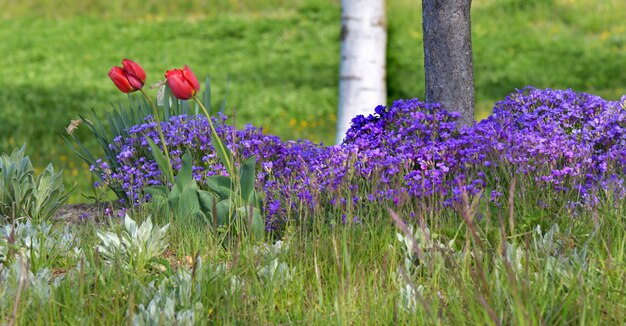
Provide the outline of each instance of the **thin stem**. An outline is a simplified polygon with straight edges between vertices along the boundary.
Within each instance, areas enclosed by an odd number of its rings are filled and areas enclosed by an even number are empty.
[[[224,145],[217,134],[213,124],[210,116],[206,108],[196,96],[192,97],[192,98],[200,107],[206,116],[210,126],[212,136],[214,140],[214,146],[219,147],[214,149],[219,153],[223,153],[225,155],[221,155],[224,162],[222,162],[225,166],[231,178],[235,177],[234,168],[227,154],[228,153]]]
[[[168,162],[169,167],[167,172],[172,183],[174,183],[174,176],[171,161],[167,147],[164,137],[162,129],[161,129],[159,117],[157,109],[154,103],[148,95],[143,88],[140,90],[143,95],[149,103],[152,109],[154,117],[156,121],[156,125],[159,136],[163,146],[163,150],[165,155]]]

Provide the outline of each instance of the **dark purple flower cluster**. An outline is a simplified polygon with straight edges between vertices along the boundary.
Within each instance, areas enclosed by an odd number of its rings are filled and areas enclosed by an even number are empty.
[[[526,88],[512,94],[496,105],[492,115],[471,127],[457,127],[459,113],[445,111],[439,104],[426,104],[415,99],[398,101],[388,107],[378,106],[373,115],[355,117],[342,145],[326,147],[306,141],[281,141],[278,137],[263,134],[262,130],[249,126],[239,131],[224,123],[225,117],[216,125],[218,134],[239,160],[254,154],[258,159],[257,189],[265,191],[264,208],[269,227],[304,211],[335,209],[343,219],[357,220],[358,209],[368,202],[380,201],[401,206],[426,197],[448,206],[460,198],[460,184],[470,196],[487,192],[489,200],[498,203],[503,200],[503,192],[514,175],[540,189],[571,195],[570,206],[575,207],[594,205],[599,195],[610,190],[612,196],[624,198],[623,176],[626,159],[626,111],[621,103],[606,101],[596,96],[568,91]],[[155,162],[150,159],[146,136],[161,145],[153,121],[129,129],[130,138],[116,140],[112,147],[122,168],[102,176],[104,183],[117,182],[137,205],[145,200],[145,186],[163,183],[163,178]],[[208,122],[202,117],[177,116],[161,124],[176,172],[180,168],[182,155],[188,149],[194,156],[194,176],[202,188],[205,175],[227,174],[211,146]]]
[[[413,100],[396,102],[390,108],[378,107],[374,116],[355,118],[352,128],[348,131],[345,143],[359,147],[361,166],[368,165],[365,172],[377,167],[382,174],[381,182],[386,182],[390,173],[402,168],[403,183],[396,180],[397,189],[406,190],[411,197],[440,196],[446,205],[459,198],[459,180],[470,195],[489,189],[491,199],[496,202],[503,196],[499,189],[504,178],[510,179],[515,175],[532,183],[539,189],[573,194],[582,206],[595,204],[599,192],[612,191],[613,196],[624,197],[623,178],[626,161],[625,151],[626,111],[621,102],[610,102],[596,96],[570,91],[527,88],[509,95],[504,101],[497,103],[491,116],[471,127],[457,128],[458,114],[445,111],[437,104],[428,104]]]
[[[144,190],[147,186],[163,184],[164,178],[156,162],[151,159],[150,148],[146,139],[150,138],[162,149],[155,122],[149,116],[146,123],[132,127],[128,131],[129,137],[119,137],[114,139],[114,143],[109,145],[110,149],[117,154],[116,158],[121,167],[114,171],[104,162],[100,166],[105,173],[100,176],[104,183],[115,183],[123,188],[128,196],[137,204],[143,202],[146,194]],[[178,171],[182,164],[182,156],[187,150],[192,154],[194,163],[193,174],[196,180],[201,184],[203,179],[207,176],[218,174],[227,175],[226,170],[220,161],[211,144],[209,124],[204,116],[188,117],[183,115],[172,117],[169,121],[161,123],[161,125],[171,158],[174,171]],[[246,157],[257,154],[259,161],[266,161],[273,158],[277,147],[281,145],[280,139],[275,136],[264,135],[261,130],[248,125],[242,130],[237,130],[223,123],[227,119],[222,116],[220,121],[213,117],[217,133],[228,147],[239,157]]]

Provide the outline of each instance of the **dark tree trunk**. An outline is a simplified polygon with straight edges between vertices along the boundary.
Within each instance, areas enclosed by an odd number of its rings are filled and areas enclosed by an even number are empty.
[[[470,125],[474,123],[474,86],[470,14],[471,0],[422,0],[423,13],[424,55],[426,98],[426,102],[440,102],[445,109],[462,113],[461,123]]]

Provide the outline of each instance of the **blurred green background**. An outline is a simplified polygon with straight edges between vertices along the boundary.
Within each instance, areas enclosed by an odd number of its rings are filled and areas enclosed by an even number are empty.
[[[78,114],[90,115],[92,107],[100,115],[111,108],[111,103],[126,102],[126,96],[118,91],[106,75],[111,66],[120,64],[122,58],[130,58],[141,64],[148,73],[148,85],[163,79],[164,70],[188,64],[200,78],[210,73],[214,98],[218,100],[224,93],[227,79],[231,77],[227,113],[236,108],[236,124],[251,123],[285,139],[306,138],[316,142],[333,143],[336,117],[339,59],[340,6],[338,0],[227,0],[143,1],[131,2],[116,0],[67,1],[0,0],[0,152],[8,152],[26,142],[27,152],[40,170],[49,162],[65,170],[66,184],[78,184],[71,201],[85,201],[80,195],[89,193],[92,181],[88,169],[66,146],[59,135]],[[538,87],[567,88],[597,94],[614,101],[626,93],[626,0],[474,0],[472,9],[477,118],[486,117],[493,105],[515,89],[530,85]],[[424,83],[420,1],[387,0],[388,32],[388,100],[417,97],[423,98]],[[96,152],[97,147],[79,127],[79,135]]]

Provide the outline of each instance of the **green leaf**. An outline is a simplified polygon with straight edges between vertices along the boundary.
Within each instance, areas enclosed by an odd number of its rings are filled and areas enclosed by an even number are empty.
[[[91,154],[75,135],[69,135],[70,138],[75,141],[79,148],[76,148],[70,140],[65,136],[67,135],[60,134],[62,138],[63,138],[65,142],[72,150],[77,155],[90,166],[97,166],[95,157]]]
[[[256,173],[256,155],[253,155],[244,161],[244,162],[240,168],[240,188],[241,196],[246,203],[250,203],[251,198],[253,193],[255,189]]]
[[[195,217],[201,212],[200,208],[200,204],[197,192],[197,187],[195,187],[188,185],[182,191],[179,198],[178,205],[177,209],[179,217]]]
[[[171,89],[170,89],[168,84],[166,82],[165,87],[164,95],[163,104],[164,102],[163,110],[165,118],[165,119],[169,119],[171,115],[171,102],[172,98]]]
[[[219,175],[214,175],[205,178],[206,183],[208,187],[212,190],[222,199],[226,199],[230,197],[232,192],[231,187],[231,178]]]
[[[190,111],[191,113],[191,108],[189,102],[190,101],[181,101],[180,106],[180,112],[177,113],[183,114],[189,116],[191,116]]]
[[[211,112],[211,95],[210,82],[210,78],[211,77],[207,76],[205,82],[205,89],[203,93],[203,104],[209,113]]]
[[[228,92],[230,84],[230,76],[228,77],[226,88],[224,98],[221,105],[220,110],[220,111],[223,115],[226,105],[226,101],[228,96]]]
[[[165,156],[161,150],[153,141],[153,140],[146,136],[146,138],[151,149],[152,155],[159,167],[165,177],[166,181],[171,184],[174,184],[174,180],[171,180],[171,174],[172,168],[170,164]]]
[[[162,270],[166,275],[172,275],[174,272],[169,261],[166,258],[152,257],[148,260],[146,267],[150,268],[154,268],[158,270]]]
[[[230,214],[230,201],[228,198],[217,203],[216,207],[218,224],[220,226],[228,225],[230,222],[231,217]]]
[[[169,93],[170,97],[171,98],[173,99],[171,109],[170,114],[175,115],[180,111],[179,101],[173,95],[169,86],[169,84],[167,84],[167,85],[166,93]]]
[[[242,221],[246,227],[249,227],[248,231],[255,237],[262,237],[265,231],[265,225],[258,208],[251,206],[245,206],[237,208],[237,215],[244,221]],[[250,214],[252,211],[252,217],[250,221]]]
[[[218,198],[213,194],[207,191],[203,190],[198,190],[198,197],[200,205],[202,211],[206,213],[206,215],[212,215],[213,211],[216,207],[218,200]]]
[[[214,130],[212,133],[211,142],[220,160],[224,166],[231,177],[232,177],[234,172],[233,169],[234,168],[233,163],[234,162],[232,153],[230,151],[223,143]]]
[[[177,187],[181,190],[190,183],[193,179],[193,166],[192,157],[188,149],[182,157],[182,165],[176,177],[176,183],[175,187]]]
[[[158,185],[154,186],[146,187],[146,191],[152,196],[149,205],[154,212],[161,216],[165,216],[172,211],[169,204],[168,199],[168,195],[169,189],[165,186]]]
[[[147,186],[146,190],[148,193],[154,197],[167,197],[168,192],[168,188],[166,186],[160,185],[156,185],[148,187]]]

